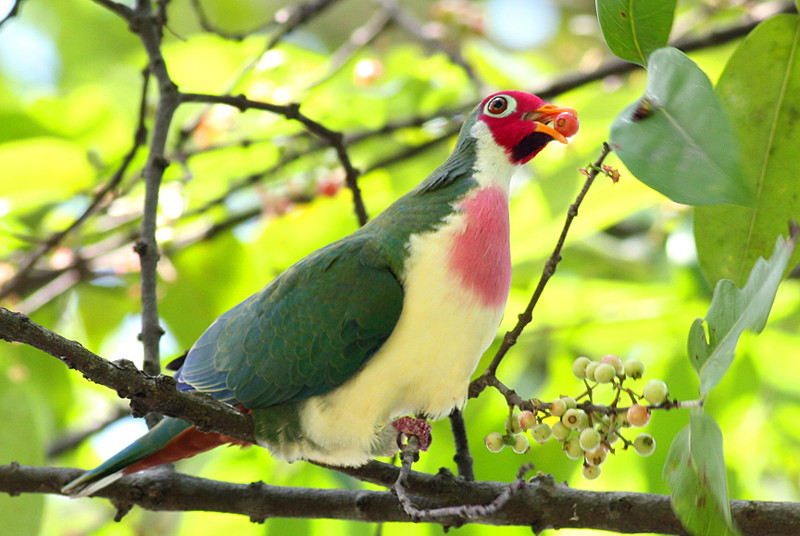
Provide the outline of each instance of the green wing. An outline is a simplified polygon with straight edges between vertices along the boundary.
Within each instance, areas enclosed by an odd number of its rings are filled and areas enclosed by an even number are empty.
[[[402,309],[403,291],[398,280],[373,246],[375,238],[365,233],[358,233],[317,251],[295,264],[260,292],[252,296],[218,318],[196,342],[176,376],[181,389],[209,392],[214,397],[230,403],[241,403],[249,409],[264,408],[285,402],[296,401],[325,392],[343,383],[385,342],[396,325]]]

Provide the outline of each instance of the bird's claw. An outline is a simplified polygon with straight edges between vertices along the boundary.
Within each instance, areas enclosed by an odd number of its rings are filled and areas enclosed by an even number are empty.
[[[418,447],[420,451],[426,451],[430,446],[432,441],[431,428],[431,424],[424,419],[410,417],[406,416],[395,420],[392,424],[401,435],[398,438],[398,442],[401,449],[404,446],[401,444],[403,436],[408,437],[415,436],[418,440]]]

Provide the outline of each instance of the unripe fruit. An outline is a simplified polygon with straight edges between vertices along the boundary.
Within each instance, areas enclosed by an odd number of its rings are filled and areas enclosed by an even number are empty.
[[[504,448],[505,444],[503,435],[498,432],[490,432],[484,439],[485,444],[488,450],[495,453],[500,452]]]
[[[585,460],[589,465],[598,466],[602,464],[606,460],[607,456],[607,449],[601,445],[596,448],[592,450],[585,453]]]
[[[587,428],[592,427],[588,414],[584,411],[580,409],[579,422],[577,428],[581,431]]]
[[[565,112],[556,116],[554,123],[554,129],[566,137],[572,136],[578,132],[579,128],[579,121],[577,117],[571,113]]]
[[[595,380],[599,383],[609,383],[615,378],[616,374],[616,370],[614,366],[608,363],[600,363],[596,368],[594,372]]]
[[[600,363],[593,361],[587,365],[585,371],[586,379],[590,381],[595,381],[595,372],[597,367]]]
[[[654,451],[656,447],[656,442],[654,438],[649,434],[645,433],[640,433],[636,438],[633,443],[634,449],[636,453],[642,456],[650,456]]]
[[[616,413],[614,419],[614,423],[617,428],[627,427],[629,424],[627,417],[627,412]]]
[[[536,425],[536,418],[532,411],[525,410],[519,414],[518,419],[519,427],[524,431],[530,429]]]
[[[523,454],[529,451],[529,442],[526,436],[522,435],[516,436],[514,444],[512,446],[513,451],[519,454]]]
[[[562,398],[560,398],[555,400],[549,404],[549,408],[551,415],[558,417],[562,416],[566,412],[567,408],[568,410],[566,401]]]
[[[651,405],[657,405],[662,403],[667,400],[669,394],[666,383],[660,380],[653,379],[646,384],[643,391],[644,397]]]
[[[636,359],[630,359],[625,362],[624,369],[625,375],[633,379],[640,379],[643,375],[645,370],[645,366],[640,360]]]
[[[582,469],[583,476],[588,480],[593,480],[599,477],[601,472],[600,466],[585,464]]]
[[[573,409],[577,407],[577,403],[574,398],[567,396],[562,396],[561,399],[565,401],[567,409]]]
[[[620,377],[624,375],[624,366],[622,360],[618,356],[611,354],[606,354],[601,360],[602,363],[610,364],[614,367],[616,375],[620,376]]]
[[[581,458],[584,456],[584,452],[581,448],[577,437],[573,437],[565,442],[562,448],[569,459],[576,460]]]
[[[545,423],[539,423],[531,429],[531,435],[535,441],[541,444],[546,443],[553,435],[551,427]]]
[[[601,438],[600,434],[596,429],[592,428],[585,428],[580,434],[579,439],[579,443],[581,447],[585,451],[589,451],[594,449],[598,447],[600,443]]]
[[[631,426],[641,427],[646,425],[649,422],[651,414],[649,408],[638,404],[635,404],[629,408],[627,412],[627,419]]]
[[[564,441],[569,435],[572,429],[566,427],[560,420],[552,425],[552,432],[553,436],[560,441]]]
[[[522,430],[520,426],[519,418],[517,414],[511,414],[506,420],[506,430],[511,434],[519,434]]]
[[[582,356],[575,359],[572,366],[572,370],[574,375],[579,379],[586,379],[586,369],[591,361],[588,357]]]
[[[566,411],[562,417],[561,422],[568,428],[577,428],[581,421],[581,414],[586,414],[581,410],[573,408]]]

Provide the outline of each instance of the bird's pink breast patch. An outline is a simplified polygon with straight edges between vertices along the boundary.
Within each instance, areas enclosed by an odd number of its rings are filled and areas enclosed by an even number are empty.
[[[511,279],[508,200],[507,195],[500,188],[490,187],[482,189],[462,202],[460,207],[465,213],[466,222],[462,233],[456,235],[451,249],[449,261],[451,269],[467,288],[473,292],[483,305],[503,309],[507,300]]]

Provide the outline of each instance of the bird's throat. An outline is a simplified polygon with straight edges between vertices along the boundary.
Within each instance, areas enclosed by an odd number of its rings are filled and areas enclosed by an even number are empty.
[[[482,305],[490,307],[503,308],[507,300],[511,279],[508,200],[506,193],[497,186],[490,186],[478,190],[460,203],[460,209],[464,211],[465,219],[463,231],[455,236],[452,245],[449,260],[450,269],[466,288],[476,296]]]

